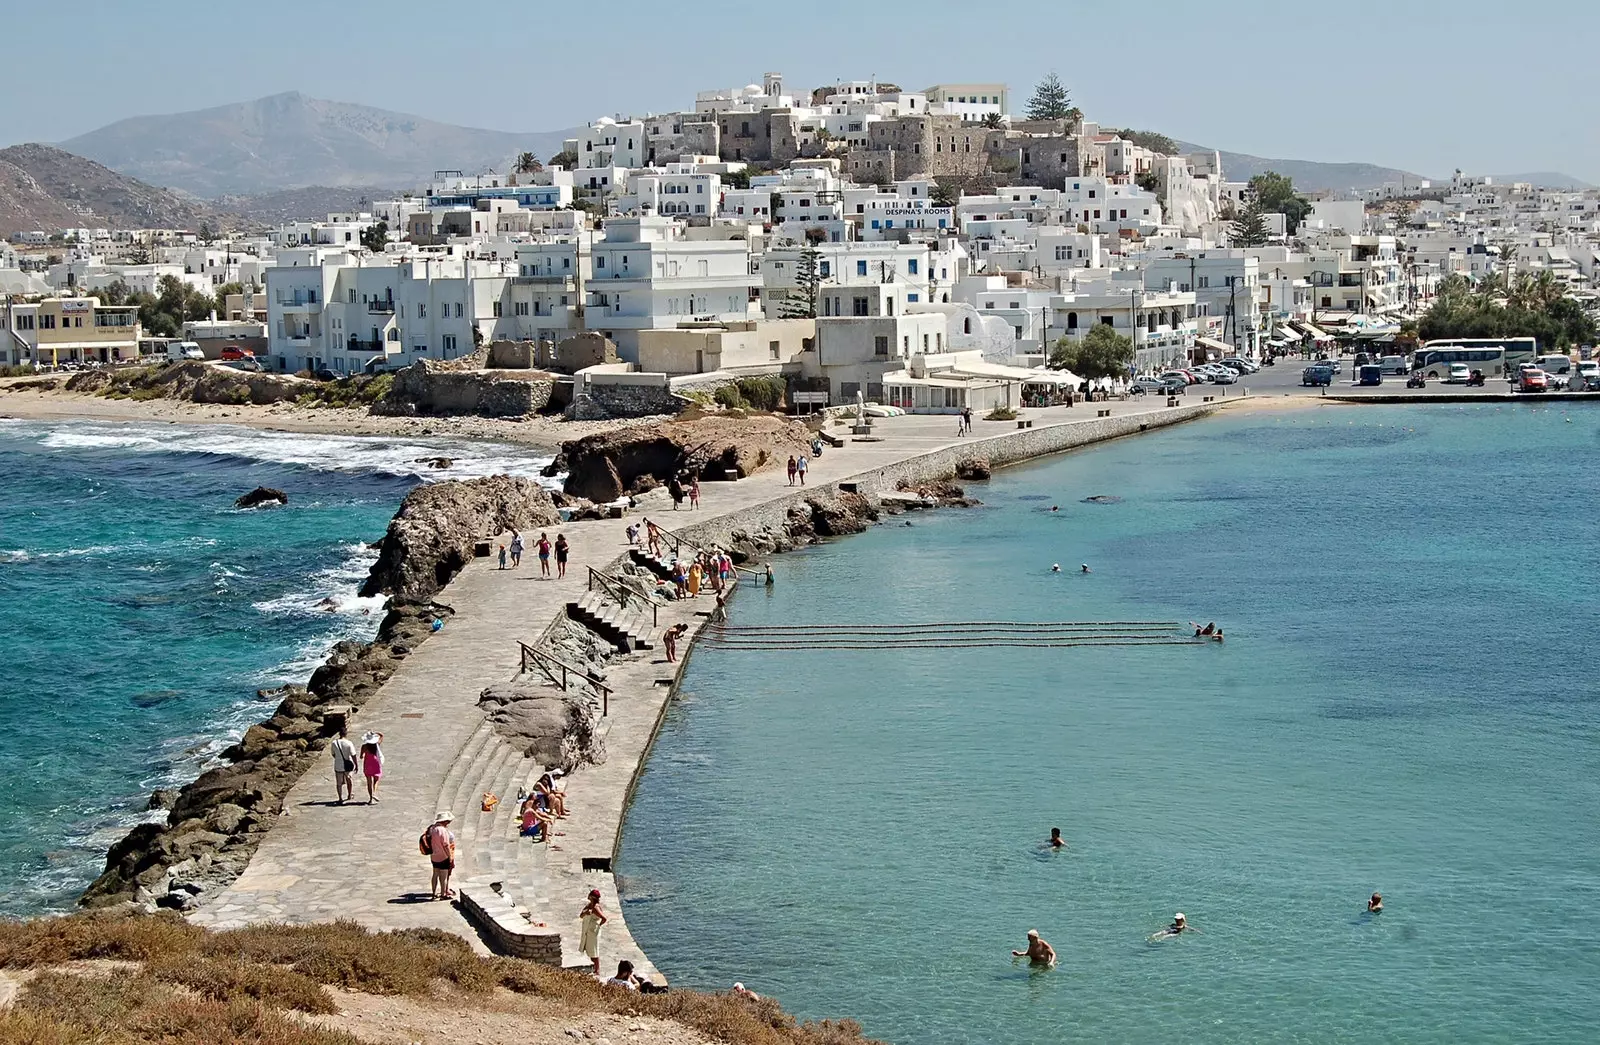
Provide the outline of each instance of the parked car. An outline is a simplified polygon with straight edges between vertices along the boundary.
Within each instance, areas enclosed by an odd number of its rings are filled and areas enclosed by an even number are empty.
[[[1447,384],[1466,384],[1471,375],[1470,367],[1463,363],[1451,363],[1443,382]]]
[[[1568,389],[1574,391],[1600,391],[1600,362],[1592,361],[1582,361],[1575,365],[1568,383]]]
[[[1186,393],[1188,383],[1181,377],[1173,377],[1166,374],[1159,377],[1145,377],[1136,379],[1130,386],[1130,390],[1138,394],[1182,395]]]
[[[1302,385],[1311,387],[1331,385],[1335,372],[1330,367],[1319,365],[1313,365],[1305,368],[1302,372]]]
[[[1251,361],[1236,357],[1225,357],[1221,362],[1225,365],[1239,369],[1245,374],[1251,374],[1259,371],[1259,365]]]
[[[170,342],[166,348],[168,362],[197,361],[203,361],[205,357],[203,352],[197,343],[190,341]]]
[[[248,354],[243,357],[223,360],[221,365],[232,369],[249,372],[260,372],[264,369],[261,363]]]
[[[1160,379],[1170,381],[1176,384],[1181,388],[1185,389],[1191,384],[1196,382],[1190,380],[1190,375],[1186,372],[1182,370],[1169,370],[1159,375]]]
[[[1359,366],[1357,373],[1357,386],[1380,386],[1383,382],[1383,371],[1379,365],[1370,363]]]
[[[344,376],[331,369],[327,368],[320,368],[312,372],[314,377],[318,380],[323,381],[335,381]]]
[[[1549,388],[1550,380],[1548,375],[1541,369],[1534,365],[1524,364],[1519,369],[1517,381],[1517,391],[1525,393],[1538,392],[1546,392]]]
[[[1380,358],[1378,364],[1384,374],[1405,375],[1409,368],[1405,357],[1401,355],[1388,355]]]
[[[221,350],[220,359],[224,361],[230,361],[255,358],[253,352],[236,345],[228,345]]]
[[[1227,368],[1220,368],[1211,379],[1212,383],[1221,385],[1238,383],[1240,377],[1237,373]]]
[[[1533,365],[1541,370],[1552,379],[1567,376],[1572,370],[1572,359],[1563,353],[1538,356],[1534,361]]]

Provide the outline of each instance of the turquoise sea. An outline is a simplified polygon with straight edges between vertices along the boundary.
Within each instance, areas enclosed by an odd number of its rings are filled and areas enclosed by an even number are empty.
[[[306,680],[335,640],[370,637],[380,620],[382,599],[359,600],[354,593],[376,555],[367,544],[378,539],[407,491],[429,474],[416,458],[450,454],[456,478],[505,471],[528,474],[545,462],[516,447],[257,432],[229,427],[0,421],[0,782],[0,916],[66,909],[102,868],[106,848],[142,818],[151,789],[188,782],[248,723],[270,715],[276,700],[258,699],[256,690]],[[258,485],[282,488],[291,496],[287,507],[238,512],[232,501]]]
[[[1004,471],[973,490],[985,507],[920,516],[778,559],[778,586],[740,592],[731,608],[734,625],[912,621],[1216,620],[1226,645],[1113,648],[749,652],[699,645],[637,792],[620,858],[626,916],[641,945],[678,985],[725,990],[736,979],[807,1017],[850,1016],[888,1042],[1581,1042],[1600,1036],[1592,1005],[1600,978],[1600,688],[1593,525],[1600,516],[1600,410],[1523,405],[1326,408],[1215,418]],[[1059,968],[1036,973],[1010,959],[1034,927],[1059,951]],[[1147,942],[1179,910],[1200,933]],[[1062,827],[1069,850],[1044,850],[1050,826]],[[1374,889],[1386,897],[1381,916],[1363,910]]]

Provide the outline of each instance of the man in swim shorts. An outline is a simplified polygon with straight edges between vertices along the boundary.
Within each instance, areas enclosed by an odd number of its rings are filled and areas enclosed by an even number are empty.
[[[1050,944],[1041,938],[1037,930],[1031,928],[1027,934],[1027,948],[1023,951],[1013,951],[1013,957],[1027,957],[1031,964],[1038,966],[1053,966],[1056,961],[1056,954]]]
[[[1061,829],[1058,827],[1051,828],[1049,843],[1051,848],[1058,849],[1065,847],[1065,843],[1061,836]]]

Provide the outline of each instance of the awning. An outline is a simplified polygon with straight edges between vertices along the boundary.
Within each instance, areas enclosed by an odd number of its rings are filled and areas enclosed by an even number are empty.
[[[1334,340],[1333,336],[1323,331],[1311,323],[1300,320],[1300,326],[1316,340],[1321,341]]]
[[[1236,351],[1234,346],[1202,336],[1197,336],[1195,339],[1196,344],[1207,349],[1220,352],[1226,355],[1233,355]]]

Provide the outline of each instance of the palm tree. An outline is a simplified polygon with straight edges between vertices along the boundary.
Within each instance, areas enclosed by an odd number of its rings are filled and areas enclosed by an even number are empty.
[[[526,174],[537,173],[543,170],[543,165],[532,152],[524,151],[518,155],[513,168],[514,172],[520,174]]]
[[[998,112],[989,112],[983,119],[982,123],[985,128],[990,129],[1000,129],[1003,125],[1003,120],[1002,115]]]

